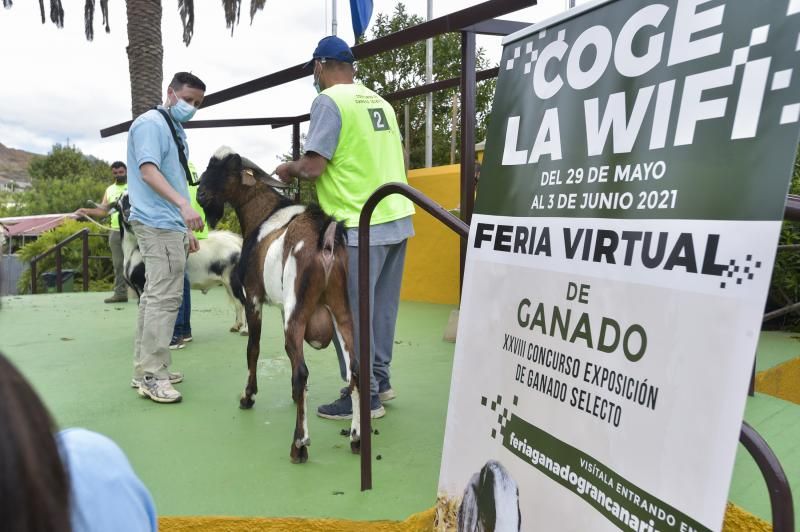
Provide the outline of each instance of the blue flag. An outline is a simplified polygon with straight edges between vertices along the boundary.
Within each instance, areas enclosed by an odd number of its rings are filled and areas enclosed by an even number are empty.
[[[369,23],[373,10],[373,0],[350,0],[352,23],[354,34],[356,40],[363,35]]]

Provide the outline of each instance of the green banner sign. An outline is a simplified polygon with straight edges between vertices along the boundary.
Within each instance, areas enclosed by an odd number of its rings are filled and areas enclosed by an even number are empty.
[[[668,504],[628,481],[608,467],[589,455],[562,441],[512,413],[501,431],[503,435],[503,446],[525,462],[592,506],[609,520],[623,530],[640,530],[644,532],[692,530],[700,532],[711,532],[707,528]]]
[[[788,175],[797,146],[800,105],[797,96],[797,24],[787,21],[787,1],[751,2],[628,0],[602,3],[573,18],[516,38],[505,46],[488,134],[476,212],[517,216],[576,216],[585,217],[774,220],[782,218]]]

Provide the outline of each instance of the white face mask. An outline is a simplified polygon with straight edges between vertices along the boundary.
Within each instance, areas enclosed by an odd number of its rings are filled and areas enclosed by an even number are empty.
[[[314,72],[313,79],[313,85],[315,89],[318,94],[322,91],[320,84],[320,82],[321,68],[319,73],[317,73],[316,67]]]

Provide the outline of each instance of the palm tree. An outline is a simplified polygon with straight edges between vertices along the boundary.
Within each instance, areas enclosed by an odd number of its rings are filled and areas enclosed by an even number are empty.
[[[161,101],[163,86],[163,49],[161,29],[162,8],[160,0],[126,0],[127,30],[129,43],[126,49],[128,57],[131,86],[132,117],[134,118]],[[186,46],[190,44],[194,29],[194,0],[178,0],[178,7],[183,27],[183,40]],[[222,0],[227,24],[233,34],[234,27],[238,24],[242,0]],[[85,32],[87,40],[92,41],[94,34],[94,16],[96,0],[85,0],[84,12]],[[49,0],[50,20],[59,28],[63,27],[64,15],[61,0]],[[99,0],[105,31],[110,32],[108,21],[108,0]],[[267,0],[251,0],[250,7],[251,24],[256,12],[264,8]],[[39,0],[40,13],[42,23],[46,23],[44,0]],[[12,5],[14,0],[3,0],[3,6],[9,9]]]
[[[128,56],[131,87],[132,118],[135,117],[160,103],[163,89],[163,50],[161,28],[162,9],[161,0],[126,0],[128,45],[126,51]],[[193,24],[193,14],[191,19]]]

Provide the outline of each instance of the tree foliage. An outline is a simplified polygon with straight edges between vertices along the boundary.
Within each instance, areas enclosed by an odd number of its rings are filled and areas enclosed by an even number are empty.
[[[178,0],[178,10],[181,18],[183,29],[183,40],[187,47],[190,43],[194,30],[194,0]],[[231,29],[232,36],[235,26],[239,24],[242,0],[222,0],[222,5],[225,16],[227,27]],[[94,23],[96,0],[84,0],[84,28],[86,39],[92,42],[94,35]],[[61,0],[49,0],[49,20],[59,28],[64,28],[64,12]],[[100,0],[100,5],[103,25],[106,33],[110,33],[108,5],[108,0]],[[249,10],[251,24],[257,11],[263,10],[266,4],[266,0],[251,0]],[[39,0],[41,23],[46,24],[45,7],[45,0]],[[3,7],[10,8],[13,4],[13,0],[3,0]]]
[[[32,186],[30,190],[13,194],[13,205],[3,206],[0,201],[0,216],[15,216],[72,212],[78,208],[86,206],[88,199],[99,203],[104,193],[105,189],[111,182],[110,166],[106,162],[85,156],[79,149],[73,146],[62,146],[57,144],[47,156],[33,158],[29,166],[29,173],[32,179]]]
[[[383,95],[425,84],[426,46],[424,41],[389,51],[358,62],[356,77],[366,86]],[[399,125],[410,146],[410,168],[425,166],[425,95],[401,101],[393,102]],[[450,164],[453,105],[459,90],[455,88],[433,93],[433,165]],[[461,42],[459,33],[449,33],[434,38],[433,51],[433,81],[439,81],[460,76],[461,54]],[[376,39],[424,22],[422,17],[409,13],[402,2],[396,5],[392,14],[378,14],[372,27],[370,39]],[[478,83],[476,95],[476,138],[479,142],[485,137],[487,121],[495,86],[495,79]],[[490,68],[484,49],[479,48],[476,61],[478,70]],[[460,152],[460,138],[457,112],[455,125],[456,133],[456,161]],[[404,108],[407,103],[409,107],[410,123],[409,131],[404,131]]]
[[[768,308],[778,308],[800,301],[800,252],[796,250],[787,250],[777,252],[769,294]],[[800,222],[784,222],[781,231],[779,245],[800,245]],[[800,315],[793,313],[784,316],[768,323],[769,326],[780,326],[800,331]],[[794,194],[800,194],[800,150],[799,150],[795,161],[789,193]]]

